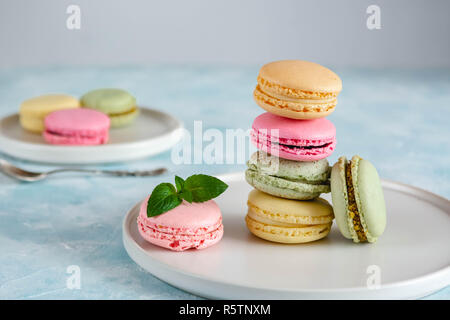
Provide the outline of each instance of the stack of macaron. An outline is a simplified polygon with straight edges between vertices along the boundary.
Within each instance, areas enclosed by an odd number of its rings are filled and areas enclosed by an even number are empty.
[[[319,197],[322,193],[330,192],[329,180],[331,169],[326,158],[332,154],[336,145],[336,129],[332,122],[324,118],[334,111],[337,101],[337,96],[342,88],[342,80],[332,71],[315,63],[297,60],[285,60],[266,64],[260,70],[254,95],[255,102],[267,112],[257,116],[252,125],[251,140],[258,150],[251,157],[247,164],[246,181],[255,188],[249,195],[246,222],[248,229],[255,235],[266,240],[283,243],[300,243],[313,241],[326,237],[329,233],[334,216],[332,207],[326,200]]]
[[[80,100],[74,97],[63,94],[50,94],[32,98],[23,102],[20,107],[19,116],[21,126],[26,130],[35,133],[42,134],[47,143],[62,145],[93,145],[104,144],[108,142],[110,127],[115,128],[123,127],[132,123],[139,114],[135,97],[126,91],[119,89],[98,89],[89,92],[82,96]]]
[[[251,233],[266,240],[282,243],[302,243],[318,240],[328,236],[335,215],[341,234],[355,242],[375,242],[384,231],[386,224],[386,211],[380,179],[374,166],[368,161],[355,155],[350,162],[343,156],[331,169],[326,158],[332,154],[336,145],[336,130],[334,124],[324,118],[334,111],[342,85],[340,78],[332,71],[315,63],[297,60],[285,60],[266,64],[261,68],[254,93],[254,101],[267,112],[256,117],[253,123],[251,133],[251,141],[258,149],[247,162],[246,181],[256,189],[249,193],[246,223]],[[332,191],[333,207],[319,195]]]

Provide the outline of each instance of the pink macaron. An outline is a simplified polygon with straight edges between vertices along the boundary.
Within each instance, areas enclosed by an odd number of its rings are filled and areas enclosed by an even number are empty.
[[[43,134],[46,141],[52,144],[65,145],[94,145],[103,144],[108,141],[109,135],[110,120],[108,116],[98,111],[79,108],[81,109],[69,109],[56,111],[49,114],[44,120],[45,130]]]
[[[251,133],[251,141],[258,149],[276,156],[286,159],[298,161],[313,161],[325,158],[332,154],[336,145],[336,129],[332,122],[324,118],[309,120],[298,120],[278,116],[267,112],[256,117],[253,123]]]
[[[144,239],[151,243],[161,247],[176,251],[183,251],[191,248],[202,249],[210,246],[220,241],[223,235],[222,215],[220,210],[215,201],[211,200],[201,203],[189,203],[184,201],[178,206],[173,209],[154,217],[147,217],[147,209],[148,197],[141,205],[139,215],[137,219],[138,228],[139,232]]]

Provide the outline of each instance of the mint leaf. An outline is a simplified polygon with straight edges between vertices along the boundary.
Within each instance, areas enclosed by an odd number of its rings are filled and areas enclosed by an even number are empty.
[[[196,202],[204,202],[212,199],[218,196],[227,189],[228,185],[216,178],[211,176],[199,174],[189,177],[185,180],[175,175],[175,183],[176,187],[169,183],[162,183],[156,186],[149,198],[147,205],[147,216],[152,217],[157,216],[170,210],[176,207],[182,203],[183,199],[189,203]]]
[[[147,208],[147,217],[153,217],[159,215],[172,209],[178,206],[182,201],[175,188],[172,184],[168,183],[162,183],[157,186],[153,191],[148,201]]]
[[[179,195],[185,200],[190,203],[194,202],[193,201],[193,196],[191,191],[187,189],[184,189]]]
[[[214,177],[202,174],[198,174],[189,177],[185,180],[183,192],[190,191],[192,194],[192,202],[204,202],[215,198],[221,194],[227,189],[228,185],[218,179]]]
[[[179,176],[175,176],[175,180],[176,188],[178,193],[182,192],[185,181],[180,177]]]

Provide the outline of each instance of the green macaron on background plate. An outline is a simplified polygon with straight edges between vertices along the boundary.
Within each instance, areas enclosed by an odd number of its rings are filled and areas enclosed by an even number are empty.
[[[104,113],[110,117],[111,123],[111,127],[120,127],[128,125],[133,122],[140,112],[136,106],[136,98],[126,91],[121,89],[109,88],[93,90],[83,95],[80,100],[82,107],[94,109]]]

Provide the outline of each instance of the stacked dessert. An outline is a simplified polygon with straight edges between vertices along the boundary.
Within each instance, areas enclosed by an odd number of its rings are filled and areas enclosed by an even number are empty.
[[[254,98],[257,104],[267,111],[254,119],[251,132],[251,141],[259,149],[251,157],[247,164],[246,181],[256,189],[249,193],[246,221],[248,229],[255,235],[266,240],[283,243],[300,243],[313,241],[326,237],[329,233],[334,216],[332,207],[326,200],[319,197],[321,193],[330,193],[330,167],[326,158],[334,151],[336,143],[336,130],[334,125],[324,117],[334,111],[337,101],[337,96],[342,88],[342,81],[333,71],[315,63],[296,60],[287,60],[268,63],[261,68],[254,93]]]

